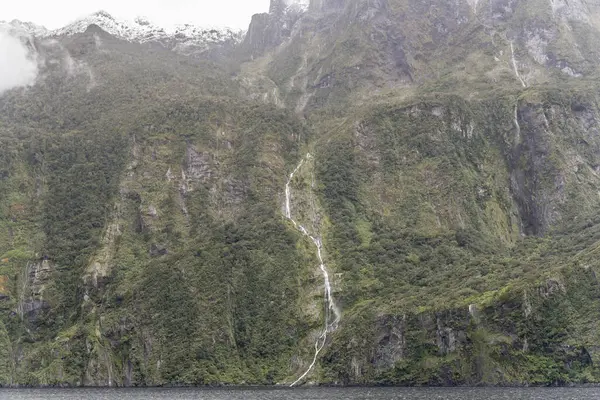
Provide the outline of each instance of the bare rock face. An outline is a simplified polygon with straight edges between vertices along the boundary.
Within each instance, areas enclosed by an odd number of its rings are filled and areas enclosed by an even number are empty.
[[[108,279],[112,271],[116,249],[116,242],[121,235],[121,231],[119,223],[119,212],[116,212],[113,220],[106,227],[102,240],[102,246],[92,259],[88,266],[83,281],[97,289],[102,283]]]
[[[311,0],[309,7],[310,11],[320,12],[341,9],[346,5],[346,1],[342,0]]]
[[[280,14],[284,12],[287,7],[287,3],[285,0],[271,0],[269,10],[269,14]]]
[[[20,300],[17,309],[18,314],[22,317],[26,316],[30,319],[35,319],[38,314],[44,310],[49,308],[49,304],[44,298],[44,293],[47,285],[50,281],[54,266],[49,260],[45,259],[37,262],[28,264],[23,277],[22,288],[20,295]]]
[[[583,0],[549,0],[550,6],[552,10],[553,16],[568,20],[589,21],[591,15],[593,4],[588,4],[590,3]]]
[[[257,14],[253,16],[249,28],[242,46],[242,52],[246,55],[255,58],[280,45],[285,39],[290,37],[293,29],[296,23],[304,13],[306,9],[302,4],[283,0],[271,0],[269,13]]]
[[[210,180],[214,174],[212,155],[208,153],[202,153],[195,150],[192,146],[188,146],[186,152],[186,176],[190,179],[195,181],[204,183]]]
[[[156,243],[152,244],[150,248],[149,253],[152,257],[157,257],[162,256],[168,254],[168,250],[164,245],[160,244],[154,244]]]
[[[243,44],[244,50],[253,58],[262,54],[267,50],[275,47],[281,43],[281,37],[280,28],[275,24],[271,15],[272,14],[257,14],[253,16]]]
[[[439,349],[439,353],[443,355],[456,351],[458,345],[460,341],[465,341],[464,332],[461,331],[457,332],[451,327],[445,325],[443,318],[438,315],[436,317],[436,323],[437,327],[436,334],[436,343]]]
[[[394,367],[395,364],[406,357],[406,316],[402,317],[390,316],[381,321],[382,328],[378,332],[379,336],[377,340],[377,347],[375,359],[375,366],[377,369],[384,370]]]
[[[239,204],[246,198],[247,192],[247,185],[243,182],[237,179],[226,179],[224,182],[224,194],[225,200],[228,205],[234,205]]]
[[[581,182],[589,181],[596,186],[598,177],[594,170],[596,163],[592,157],[600,154],[600,139],[597,133],[600,128],[599,118],[591,105],[574,104],[568,109],[556,106],[544,107],[538,104],[526,103],[520,105],[515,112],[515,121],[516,137],[509,156],[509,163],[511,171],[511,189],[521,215],[523,233],[530,235],[542,235],[552,226],[568,215],[569,210],[565,209],[568,204],[571,185],[581,187]],[[561,152],[559,148],[562,136],[576,134],[583,138],[580,144],[582,151],[579,155],[574,152]],[[563,169],[562,164],[573,167]]]

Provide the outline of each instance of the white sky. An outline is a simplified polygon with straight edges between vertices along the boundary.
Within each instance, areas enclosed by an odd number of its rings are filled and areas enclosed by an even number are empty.
[[[0,0],[0,20],[10,21],[14,19],[33,22],[42,25],[50,29],[60,28],[78,18],[100,10],[106,11],[116,18],[132,19],[138,16],[144,16],[157,25],[167,28],[176,24],[187,23],[209,27],[229,27],[239,29],[246,29],[253,14],[264,12],[268,11],[270,0],[90,0]]]

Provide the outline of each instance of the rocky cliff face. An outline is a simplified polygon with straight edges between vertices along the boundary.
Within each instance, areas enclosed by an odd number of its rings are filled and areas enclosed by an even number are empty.
[[[600,156],[598,77],[598,3],[589,1],[521,1],[313,0],[310,4],[273,0],[269,12],[254,16],[243,42],[224,50],[188,53],[154,41],[127,40],[99,23],[49,38],[28,34],[24,41],[39,67],[36,83],[0,94],[0,306],[0,385],[36,385],[289,384],[304,376],[299,383],[438,385],[473,384],[562,384],[600,381],[600,301],[598,275]],[[324,330],[323,270],[325,266],[341,319]],[[323,345],[313,366],[315,343]]]
[[[260,57],[270,50],[273,50],[291,36],[294,28],[299,19],[306,13],[307,7],[301,3],[284,0],[272,0],[270,4],[269,13],[254,15],[242,45],[242,52],[252,58]]]
[[[270,75],[292,100],[297,102],[298,92],[308,92],[312,95],[306,105],[319,107],[323,102],[338,103],[345,100],[348,93],[364,92],[381,91],[442,80],[446,86],[459,89],[469,82],[469,90],[476,93],[479,86],[493,85],[505,80],[524,87],[571,78],[592,77],[597,71],[597,51],[590,38],[597,37],[595,4],[533,1],[523,3],[509,2],[482,3],[465,1],[424,3],[420,2],[354,1],[344,5],[333,2],[313,2],[306,17],[299,20],[293,36],[276,51],[280,56],[274,60]],[[278,35],[266,35],[271,39]]]

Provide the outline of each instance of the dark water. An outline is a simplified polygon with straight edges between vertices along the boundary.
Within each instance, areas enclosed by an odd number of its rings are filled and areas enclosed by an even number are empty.
[[[23,400],[128,400],[238,400],[376,400],[600,400],[600,388],[435,388],[414,389],[410,388],[323,388],[305,389],[301,388],[292,390],[276,389],[88,389],[0,389],[0,399]]]

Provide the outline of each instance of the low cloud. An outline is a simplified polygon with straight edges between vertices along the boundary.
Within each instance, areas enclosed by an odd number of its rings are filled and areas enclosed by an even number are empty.
[[[27,47],[22,43],[20,39],[10,35],[6,32],[0,31],[0,94],[10,89],[32,85],[35,81],[38,71],[37,63],[34,57],[32,57]]]

